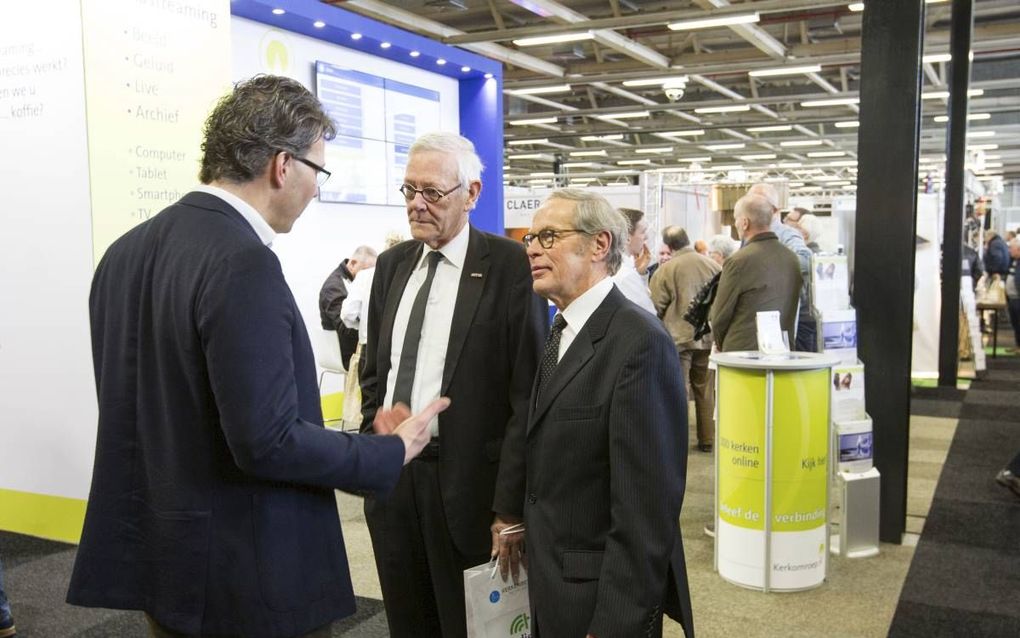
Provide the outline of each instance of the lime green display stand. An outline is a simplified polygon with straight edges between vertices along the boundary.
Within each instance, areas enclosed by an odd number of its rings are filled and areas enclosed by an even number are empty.
[[[831,443],[829,382],[832,366],[839,362],[835,355],[796,352],[769,356],[756,352],[731,352],[712,355],[716,367],[717,401],[715,509],[715,568],[723,579],[742,586],[767,591],[797,591],[817,587],[825,580],[828,552],[828,504],[829,454]]]

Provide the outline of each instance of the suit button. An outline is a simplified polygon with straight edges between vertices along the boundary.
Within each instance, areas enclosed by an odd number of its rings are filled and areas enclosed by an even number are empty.
[[[535,494],[531,492],[528,496],[528,500],[527,498],[529,504],[534,504],[537,502],[537,498]]]

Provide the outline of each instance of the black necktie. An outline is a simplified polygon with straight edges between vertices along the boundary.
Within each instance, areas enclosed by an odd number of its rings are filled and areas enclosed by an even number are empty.
[[[408,320],[396,378],[392,401],[393,406],[400,401],[411,408],[411,395],[416,367],[418,348],[420,341],[429,292],[442,254],[438,251],[433,251],[428,256],[428,270],[425,280],[419,289],[415,297]]]
[[[562,331],[566,327],[567,323],[561,314],[556,314],[550,333],[547,339],[540,367],[539,376],[538,392],[540,395],[558,362],[559,349]]]

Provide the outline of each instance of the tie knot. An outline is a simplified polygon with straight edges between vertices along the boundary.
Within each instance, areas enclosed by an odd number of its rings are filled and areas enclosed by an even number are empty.
[[[559,333],[566,327],[567,323],[563,315],[558,313],[556,314],[553,322],[552,329],[554,332]]]
[[[436,266],[441,260],[443,256],[439,250],[430,252],[427,258],[428,262],[428,266],[431,268]]]

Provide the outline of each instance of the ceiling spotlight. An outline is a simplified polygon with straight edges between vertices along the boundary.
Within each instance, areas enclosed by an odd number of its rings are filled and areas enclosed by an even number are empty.
[[[713,18],[687,20],[671,23],[667,25],[670,30],[691,30],[702,29],[743,24],[751,24],[759,22],[760,17],[758,12],[747,14],[743,14]]]
[[[326,24],[324,21],[318,20],[312,23],[315,28],[324,28]]]

